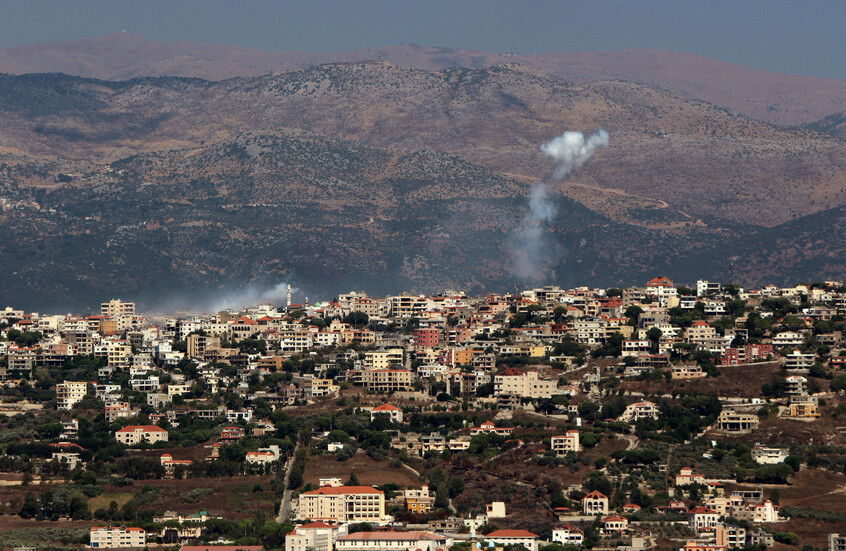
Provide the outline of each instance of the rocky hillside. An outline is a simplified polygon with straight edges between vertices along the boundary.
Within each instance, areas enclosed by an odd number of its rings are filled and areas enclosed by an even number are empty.
[[[108,82],[54,75],[0,77],[0,146],[8,152],[79,160],[114,161],[134,153],[198,147],[249,131],[292,128],[353,141],[379,148],[442,150],[497,172],[537,179],[547,176],[549,165],[538,146],[566,129],[593,130],[602,127],[611,133],[612,146],[577,176],[584,183],[661,201],[694,217],[720,217],[742,222],[776,224],[846,202],[846,144],[829,135],[805,129],[783,129],[730,113],[711,104],[677,97],[636,84],[606,81],[577,87],[534,69],[511,65],[476,70],[458,69],[430,72],[375,63],[326,66],[282,74],[218,82],[172,78]]]
[[[280,74],[215,81],[169,77],[111,81],[56,75],[0,76],[0,263],[5,269],[0,301],[30,307],[95,305],[106,294],[128,296],[148,306],[198,305],[213,292],[292,281],[314,295],[326,296],[355,287],[381,293],[459,288],[476,293],[530,283],[620,285],[663,273],[688,282],[705,275],[726,280],[728,262],[735,263],[736,280],[747,284],[844,277],[843,207],[846,202],[846,145],[823,128],[782,128],[731,113],[721,107],[631,83],[611,81],[575,85],[533,68],[510,64],[481,69],[416,70],[380,63],[328,65]],[[535,280],[519,276],[516,232],[526,215],[528,191],[551,167],[538,146],[566,129],[591,130],[602,127],[611,133],[611,145],[567,181],[551,185],[558,214],[543,234],[536,267],[544,276]]]
[[[60,43],[36,44],[0,50],[0,73],[16,74],[54,72],[107,80],[122,80],[154,76],[177,76],[216,80],[298,70],[328,63],[347,62],[385,61],[400,66],[435,71],[452,67],[485,68],[508,62],[534,67],[572,82],[584,84],[608,80],[619,80],[637,83],[685,97],[698,99],[726,107],[736,113],[780,125],[804,124],[846,110],[846,81],[776,73],[715,60],[687,53],[638,49],[613,52],[559,52],[520,56],[407,44],[330,53],[311,53],[295,51],[267,52],[236,46],[203,44],[188,42],[159,43],[131,33],[124,32],[97,38]]]

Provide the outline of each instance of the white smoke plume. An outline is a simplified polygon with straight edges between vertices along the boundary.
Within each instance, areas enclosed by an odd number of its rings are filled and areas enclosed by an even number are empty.
[[[529,211],[519,227],[512,233],[511,246],[514,275],[524,282],[533,283],[541,282],[547,274],[547,267],[559,250],[549,244],[546,238],[546,228],[556,215],[557,210],[550,196],[550,187],[544,182],[536,182],[533,186],[529,199]],[[586,139],[582,132],[568,131],[540,147],[543,152],[557,162],[549,179],[560,181],[582,167],[593,155],[599,146],[607,147],[609,143],[609,134],[601,129]]]
[[[228,309],[241,310],[246,307],[270,303],[278,307],[285,304],[288,283],[280,283],[272,286],[265,284],[255,283],[233,291],[220,291],[220,295],[211,298],[201,310],[209,312],[217,312]],[[295,294],[298,289],[294,289]]]
[[[609,135],[607,131],[601,129],[586,139],[582,132],[568,131],[541,146],[541,150],[557,162],[551,176],[553,180],[559,181],[566,177],[583,166],[593,155],[597,148],[601,146],[605,147],[609,146]]]

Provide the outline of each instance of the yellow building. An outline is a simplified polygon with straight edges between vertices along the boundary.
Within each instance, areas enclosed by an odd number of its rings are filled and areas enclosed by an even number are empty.
[[[314,490],[302,493],[299,497],[297,512],[298,518],[303,519],[338,522],[373,522],[380,523],[386,518],[384,492],[368,486],[325,486]]]

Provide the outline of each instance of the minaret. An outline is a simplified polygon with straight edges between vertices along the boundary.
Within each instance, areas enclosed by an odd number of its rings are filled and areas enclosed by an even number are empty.
[[[287,291],[286,295],[287,301],[286,307],[290,307],[292,303],[292,289],[290,284],[288,284],[287,287]]]

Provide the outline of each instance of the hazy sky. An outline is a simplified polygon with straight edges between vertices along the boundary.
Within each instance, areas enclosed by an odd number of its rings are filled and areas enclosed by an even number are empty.
[[[588,0],[576,1],[512,0],[379,0],[363,1],[317,0],[294,2],[275,0],[0,0],[0,47],[88,38],[126,30],[160,41],[188,40],[209,43],[235,44],[266,50],[334,51],[405,43],[530,54],[539,52],[577,50],[620,50],[630,48],[654,48],[689,52],[746,65],[787,73],[846,78],[846,1],[778,0]]]

